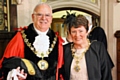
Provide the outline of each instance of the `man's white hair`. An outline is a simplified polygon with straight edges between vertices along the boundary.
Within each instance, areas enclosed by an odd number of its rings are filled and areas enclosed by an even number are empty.
[[[33,11],[33,13],[34,13],[37,7],[41,5],[47,5],[51,10],[52,12],[52,8],[49,4],[45,3],[40,3],[36,5]]]

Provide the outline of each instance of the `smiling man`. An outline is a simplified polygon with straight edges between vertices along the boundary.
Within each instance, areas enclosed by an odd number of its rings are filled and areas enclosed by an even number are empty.
[[[15,68],[18,72],[24,76],[25,76],[24,78],[18,75],[17,75],[19,80],[24,80],[22,79],[29,80],[58,80],[58,71],[60,67],[61,67],[63,62],[62,61],[62,57],[61,57],[63,53],[62,46],[62,39],[55,34],[50,28],[50,26],[52,22],[52,9],[48,4],[45,3],[39,4],[34,8],[33,12],[32,17],[33,24],[32,22],[27,28],[23,28],[22,30],[16,33],[16,34],[10,42],[7,47],[3,56],[3,57],[0,61],[0,67],[2,68],[3,72],[3,73],[7,73],[12,71],[12,69],[6,69],[5,65],[4,67],[6,61],[8,64],[11,59],[12,56],[12,58],[15,57],[24,58],[31,61],[36,65],[32,65],[33,66],[39,71],[39,77],[36,77],[37,73],[31,75],[29,72],[24,72],[24,68],[22,67],[18,67],[22,65],[17,65],[17,67]],[[29,71],[30,69],[28,68],[32,68],[27,65],[26,65]],[[5,75],[2,76],[10,76],[5,74]],[[4,65],[3,66],[2,63],[3,61],[4,63]],[[8,58],[7,60],[3,58]],[[26,62],[25,64],[27,64]],[[37,66],[36,68],[35,66]],[[38,71],[34,71],[36,72]]]

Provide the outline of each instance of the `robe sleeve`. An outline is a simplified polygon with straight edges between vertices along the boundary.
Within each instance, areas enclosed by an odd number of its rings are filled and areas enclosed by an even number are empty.
[[[109,54],[108,53],[108,52],[104,46],[105,45],[101,44],[100,51],[99,56],[100,54],[101,66],[101,71],[102,79],[100,80],[112,80],[112,75],[111,71],[114,66],[114,65],[111,59]]]
[[[2,67],[2,63],[4,58],[14,57],[12,56],[14,56],[23,58],[24,56],[24,45],[22,36],[20,32],[17,32],[17,33],[8,44],[3,55],[3,56],[0,61],[0,69]]]

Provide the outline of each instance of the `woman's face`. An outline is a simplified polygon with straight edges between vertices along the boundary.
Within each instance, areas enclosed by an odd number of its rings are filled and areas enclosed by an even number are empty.
[[[87,31],[84,26],[81,26],[77,28],[72,27],[70,33],[71,31],[71,36],[74,44],[80,45],[85,43],[83,42],[86,41],[88,33],[87,32]]]

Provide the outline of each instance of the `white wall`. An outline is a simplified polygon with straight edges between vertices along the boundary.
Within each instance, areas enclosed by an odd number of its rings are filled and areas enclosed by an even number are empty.
[[[28,26],[32,21],[31,15],[34,7],[39,3],[40,3],[40,0],[23,0],[22,4],[18,5],[17,6],[17,13],[18,23],[18,27],[21,27]]]
[[[114,17],[113,22],[114,20],[114,26],[113,24],[114,28],[114,32],[116,32],[116,30],[120,30],[120,3],[114,3]]]

